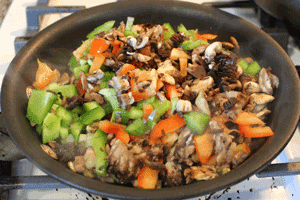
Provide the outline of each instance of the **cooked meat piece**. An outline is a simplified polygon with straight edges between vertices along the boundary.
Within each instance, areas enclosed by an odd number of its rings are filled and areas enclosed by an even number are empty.
[[[232,162],[234,165],[237,165],[243,162],[249,155],[249,153],[246,153],[242,151],[238,151],[233,157]]]
[[[67,97],[66,102],[67,106],[65,107],[69,110],[72,110],[73,109],[77,106],[82,105],[84,103],[88,102],[88,100],[78,95],[76,95],[72,97],[71,98]]]
[[[259,119],[264,120],[266,116],[267,115],[271,113],[271,111],[266,108],[265,108],[260,111],[260,112],[256,114],[258,118],[261,118]]]
[[[244,92],[248,94],[249,95],[251,95],[253,93],[259,93],[261,90],[259,84],[255,83],[257,82],[248,81],[250,82],[246,82],[243,87]]]
[[[84,156],[76,156],[74,162],[73,161],[74,168],[77,173],[83,173],[85,170],[85,165]]]
[[[235,47],[232,43],[226,42],[220,42],[222,43],[222,47],[226,49],[231,49]]]
[[[192,84],[191,89],[192,93],[193,93],[197,96],[201,90],[202,91],[204,92],[206,91],[213,87],[214,79],[210,76],[209,76],[205,77],[206,78],[199,80],[201,79],[196,79]]]
[[[106,75],[104,73],[101,69],[97,69],[99,70],[95,71],[93,75],[88,75],[86,78],[88,79],[86,80],[92,83],[96,83],[102,78]]]
[[[183,184],[183,179],[181,171],[181,165],[177,164],[176,164],[172,161],[168,161],[165,165],[167,172],[165,179],[166,177],[166,182],[168,186],[179,186]]]
[[[58,158],[54,150],[48,146],[43,144],[42,143],[41,147],[45,153],[46,153],[51,157],[55,159],[59,159]]]
[[[200,166],[194,166],[190,168],[184,170],[184,175],[186,178],[186,184],[188,184],[192,182],[194,180],[200,181],[203,180],[209,180],[214,178],[218,176],[218,175],[214,166],[210,165],[204,165]]]
[[[195,152],[194,137],[193,133],[191,133],[191,132],[187,126],[185,126],[178,131],[178,139],[177,141],[170,151],[167,158],[168,161],[177,160],[178,160],[179,163],[181,163],[185,162],[188,158],[190,156]]]
[[[70,80],[70,77],[68,73],[64,73],[60,78],[59,83],[63,85],[65,85],[69,84]]]
[[[157,92],[157,96],[160,101],[165,101],[168,99],[164,96],[166,95],[162,92]]]
[[[272,95],[273,93],[273,88],[277,88],[279,84],[279,80],[278,77],[270,73],[267,69],[263,68],[259,71],[258,76],[258,81],[261,91],[267,94]]]
[[[196,54],[197,55],[203,54],[208,46],[207,44],[203,44],[201,45],[200,45],[197,47],[193,49],[192,54],[192,55]]]
[[[206,71],[204,67],[200,65],[196,64],[192,64],[188,63],[187,71],[195,77],[195,78],[200,79],[204,78],[206,75]]]
[[[185,113],[187,112],[191,112],[192,110],[192,105],[190,101],[186,100],[181,100],[181,99],[177,102],[176,107],[176,111],[179,112]]]
[[[103,98],[100,94],[94,92],[92,93],[85,93],[85,94],[84,98],[90,101],[96,101],[100,104],[103,104],[104,103],[104,99]]]
[[[171,85],[175,85],[175,79],[170,75],[166,73],[160,73],[159,75],[161,80],[164,82],[165,82]]]
[[[124,33],[126,25],[125,24],[123,21],[121,21],[119,26],[117,30],[121,32],[122,33]]]
[[[221,133],[213,134],[213,137],[215,141],[215,154],[218,155],[217,158],[217,164],[219,164],[220,165],[225,163],[227,159],[227,155],[229,147],[231,146],[233,137],[224,132]]]
[[[181,77],[181,75],[180,71],[173,66],[171,60],[168,59],[158,65],[158,67],[157,71],[159,74],[164,73],[168,74],[175,78],[176,77]]]
[[[108,161],[109,163],[112,167],[113,173],[115,173],[119,179],[123,180],[128,181],[133,179],[136,178],[138,171],[138,167],[136,158],[133,155],[128,149],[126,145],[120,140],[118,139],[114,139],[111,143],[111,150],[108,155]]]
[[[118,95],[118,99],[120,103],[120,106],[122,109],[126,109],[127,107],[128,106],[134,103],[134,99],[131,92],[128,93],[124,94],[122,94]]]
[[[254,93],[250,95],[250,102],[252,102],[254,104],[266,104],[274,100],[275,98],[272,96],[267,94],[261,93]]]
[[[200,91],[197,98],[196,97],[195,103],[198,108],[199,108],[200,112],[205,113],[210,116],[211,116],[211,112],[208,104],[204,94],[206,94],[202,91]]]
[[[84,160],[85,166],[87,169],[91,169],[95,167],[96,167],[97,159],[96,155],[93,149],[94,148],[89,147],[88,149],[87,147],[86,153],[84,155]]]
[[[126,90],[130,89],[130,85],[128,79],[126,77],[128,76],[116,76],[114,77],[113,77],[110,83],[111,86],[115,88],[118,95],[123,94],[121,93],[128,91]]]

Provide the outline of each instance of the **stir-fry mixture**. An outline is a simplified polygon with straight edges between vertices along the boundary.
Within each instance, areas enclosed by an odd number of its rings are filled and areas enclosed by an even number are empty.
[[[50,156],[66,164],[70,170],[109,183],[127,185],[149,189],[184,185],[197,181],[208,180],[229,172],[245,160],[253,151],[251,140],[255,138],[273,136],[273,132],[264,121],[270,111],[266,105],[275,99],[272,95],[279,84],[279,79],[271,73],[271,69],[261,68],[258,63],[251,58],[239,58],[239,44],[235,38],[231,37],[226,41],[218,41],[218,36],[211,34],[201,34],[196,30],[187,30],[181,23],[176,33],[169,23],[159,25],[150,23],[134,25],[134,18],[128,17],[126,24],[122,21],[118,28],[114,27],[115,21],[109,21],[98,27],[88,35],[86,40],[74,52],[69,64],[72,75],[65,73],[61,75],[59,71],[50,69],[47,64],[38,60],[38,68],[35,82],[26,91],[29,99],[27,111],[28,118],[42,138],[42,148]]]

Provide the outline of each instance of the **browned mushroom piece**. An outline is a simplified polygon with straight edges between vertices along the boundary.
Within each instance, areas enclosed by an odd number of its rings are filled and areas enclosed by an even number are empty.
[[[235,47],[232,43],[226,42],[220,42],[222,43],[222,47],[226,49],[233,49]]]
[[[61,77],[59,81],[60,84],[65,85],[66,85],[70,83],[70,79],[71,79],[68,73],[64,73]]]
[[[231,36],[230,39],[231,43],[236,47],[234,48],[240,49],[240,47],[238,43],[238,42],[235,37]]]

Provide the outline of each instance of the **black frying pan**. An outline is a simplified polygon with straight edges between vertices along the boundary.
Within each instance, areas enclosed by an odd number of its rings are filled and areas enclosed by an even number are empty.
[[[43,30],[27,43],[15,57],[6,73],[2,86],[1,99],[4,122],[11,137],[19,149],[35,164],[46,173],[68,185],[91,193],[114,198],[141,199],[178,199],[194,197],[217,191],[241,181],[258,172],[270,164],[273,159],[282,151],[292,136],[299,118],[300,92],[298,75],[290,59],[284,51],[270,36],[246,21],[231,15],[212,8],[190,3],[173,1],[148,1],[144,2],[136,1],[126,2],[112,3],[82,11],[65,18]],[[46,155],[39,146],[41,142],[36,131],[30,126],[26,116],[27,99],[25,91],[27,86],[32,85],[37,68],[37,58],[49,63],[51,67],[63,71],[67,71],[67,63],[72,53],[81,43],[87,34],[97,26],[111,19],[115,19],[117,24],[126,20],[127,16],[135,16],[135,23],[160,23],[169,22],[176,28],[181,22],[189,29],[197,28],[202,32],[217,34],[220,41],[229,41],[229,36],[234,36],[239,41],[241,48],[241,54],[253,57],[261,65],[265,67],[271,66],[274,74],[278,76],[281,83],[275,94],[276,99],[271,106],[272,112],[267,123],[275,132],[274,137],[268,138],[263,146],[242,164],[232,171],[213,180],[200,182],[185,186],[152,190],[144,190],[102,183],[72,172],[59,162]]]

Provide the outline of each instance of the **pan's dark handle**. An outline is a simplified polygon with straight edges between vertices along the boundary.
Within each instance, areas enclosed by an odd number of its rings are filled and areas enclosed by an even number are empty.
[[[292,163],[287,163],[271,164],[257,174],[255,175],[259,178],[271,177],[280,176],[289,176],[300,175],[300,162],[290,162]]]
[[[0,160],[5,161],[11,161],[25,158],[25,157],[18,149],[10,138],[6,129],[3,123],[2,115],[0,112]]]

